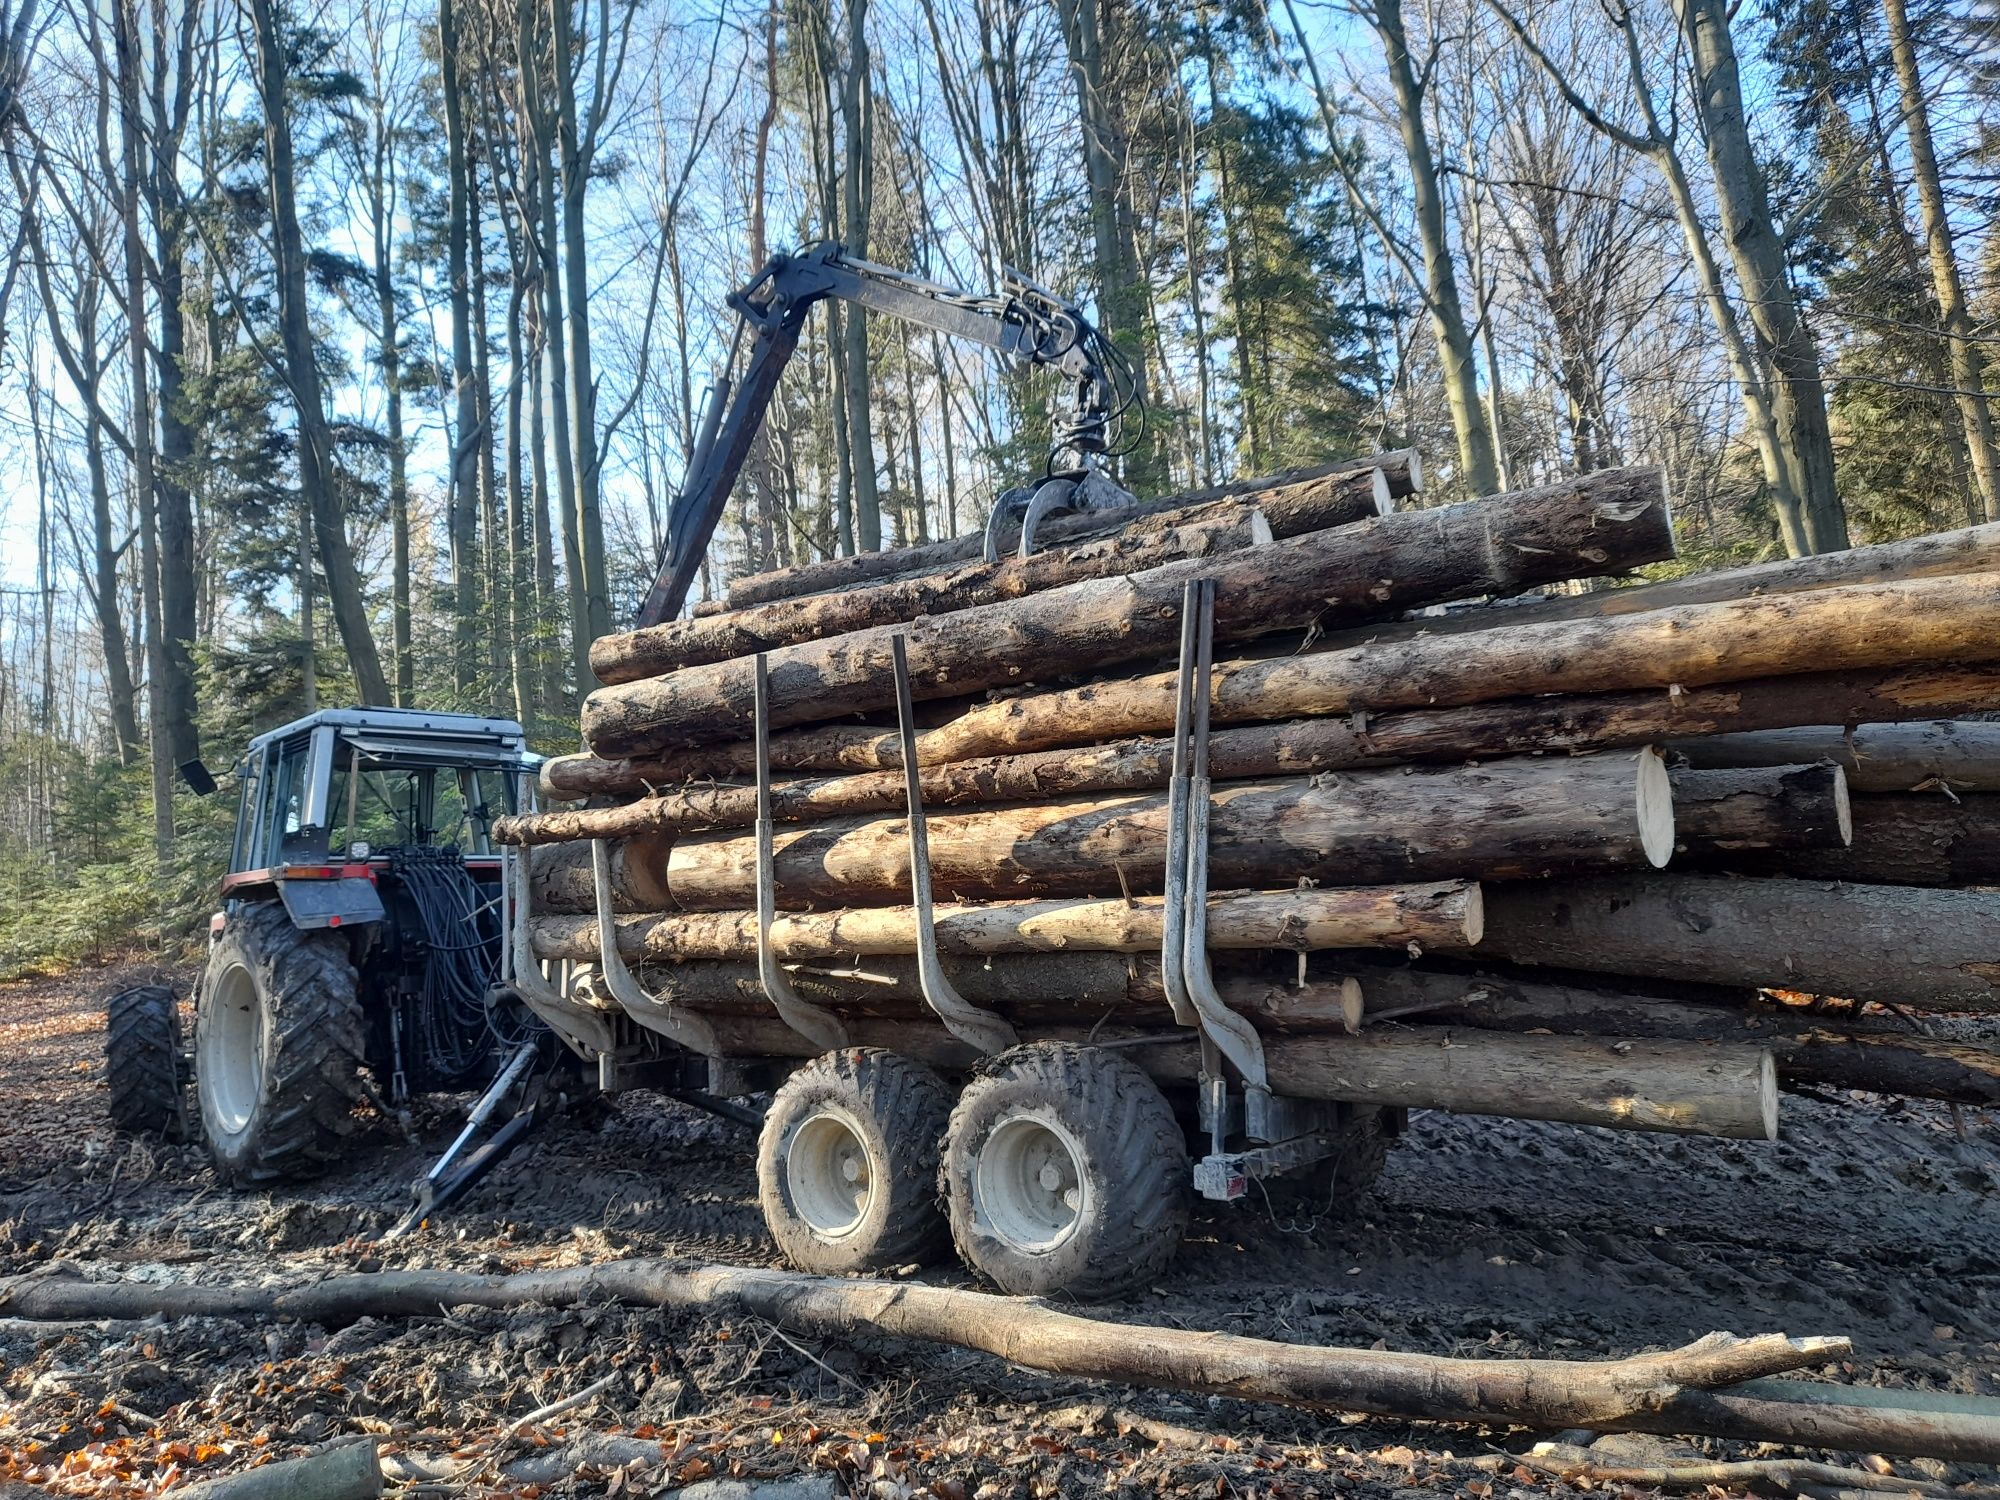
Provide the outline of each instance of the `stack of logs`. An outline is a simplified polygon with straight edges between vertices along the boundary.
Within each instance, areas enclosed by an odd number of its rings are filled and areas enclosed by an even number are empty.
[[[757,977],[754,656],[767,653],[777,904],[772,943],[801,994],[841,1017],[848,1038],[960,1066],[972,1055],[933,1020],[919,992],[891,640],[906,635],[941,948],[957,989],[1031,1038],[1138,1039],[1173,1031],[1157,963],[1182,590],[1191,577],[1216,581],[1208,940],[1221,993],[1263,1033],[1274,1089],[1322,1097],[1754,1137],[1774,1130],[1773,1075],[1789,1087],[1859,1089],[1978,1104],[2000,1101],[2000,1054],[1954,1016],[2000,1009],[2000,723],[1980,721],[2000,705],[2000,525],[1632,586],[1580,587],[1675,555],[1660,472],[1627,468],[1465,504],[1423,508],[1414,457],[1392,453],[1128,510],[1052,522],[1036,555],[985,564],[977,537],[819,563],[732,583],[724,609],[597,641],[583,727],[589,753],[550,761],[543,795],[587,805],[503,820],[501,841],[532,846],[533,942],[541,957],[590,964],[598,955],[590,840],[608,845],[619,946],[657,1007],[635,1018],[725,1054],[798,1057],[821,1049],[778,1018]],[[1191,1076],[1196,1049],[1165,1039],[1130,1054],[1166,1080]]]

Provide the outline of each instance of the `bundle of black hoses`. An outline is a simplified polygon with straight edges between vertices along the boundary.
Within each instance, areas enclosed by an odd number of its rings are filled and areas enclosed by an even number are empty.
[[[502,933],[497,887],[474,881],[456,849],[406,846],[388,851],[391,871],[414,910],[427,952],[421,993],[412,1019],[418,1069],[436,1085],[456,1083],[492,1061],[497,1049],[511,1048],[526,1038],[528,1019],[488,1005],[488,993],[497,973]]]

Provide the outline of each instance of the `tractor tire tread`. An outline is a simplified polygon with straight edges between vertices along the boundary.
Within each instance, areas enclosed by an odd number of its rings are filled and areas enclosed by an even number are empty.
[[[114,1128],[122,1133],[157,1135],[169,1140],[184,1140],[189,1133],[184,1091],[187,1071],[181,1053],[177,996],[169,985],[147,984],[127,987],[111,994],[106,1001],[106,1080],[109,1093],[108,1110]]]

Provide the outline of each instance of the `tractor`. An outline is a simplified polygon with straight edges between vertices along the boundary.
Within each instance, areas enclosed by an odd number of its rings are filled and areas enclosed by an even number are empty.
[[[198,1110],[186,1106],[190,1056],[183,1050],[175,992],[159,983],[126,988],[108,999],[107,1064],[112,1122],[121,1129],[191,1137],[197,1124],[223,1178],[241,1185],[312,1176],[341,1158],[365,1100],[395,1110],[415,1094],[484,1088],[502,1064],[547,1036],[544,1026],[494,985],[502,943],[501,861],[488,836],[492,819],[515,809],[533,760],[514,721],[402,709],[367,708],[321,711],[255,738],[241,763],[235,836],[195,993],[192,1078]],[[182,769],[196,791],[214,791],[215,782],[197,762]]]

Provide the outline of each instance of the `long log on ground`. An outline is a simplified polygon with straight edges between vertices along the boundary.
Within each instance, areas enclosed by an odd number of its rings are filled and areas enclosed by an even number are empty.
[[[1311,951],[1336,948],[1476,946],[1484,929],[1480,887],[1468,881],[1412,885],[1212,893],[1208,904],[1207,931],[1211,949]],[[1074,951],[1157,952],[1162,939],[1163,904],[1157,897],[1095,901],[998,902],[934,907],[937,942],[945,953],[976,955]],[[778,915],[770,928],[774,952],[787,961],[908,954],[917,951],[914,909],[898,906]],[[625,916],[617,920],[619,951],[634,963],[740,958],[756,953],[756,915],[750,911]],[[599,940],[595,916],[535,916],[530,932],[536,951],[543,958],[595,962]]]
[[[376,1438],[349,1436],[298,1457],[264,1464],[233,1474],[175,1487],[173,1493],[184,1500],[372,1500],[383,1492]]]
[[[1823,759],[1842,765],[1852,791],[1875,793],[1920,791],[1942,786],[1955,791],[2000,792],[2000,722],[1939,720],[1921,723],[1863,724],[1851,730],[1840,724],[1821,724],[1691,740],[1672,746],[1690,765],[1701,767],[1765,766]],[[2000,696],[1986,706],[2000,711]]]
[[[975,1350],[1039,1372],[1333,1411],[1363,1411],[1414,1419],[1551,1428],[1613,1428],[1642,1413],[1653,1422],[1670,1417],[1688,1393],[1839,1361],[1852,1351],[1846,1338],[1711,1335],[1680,1349],[1610,1361],[1461,1359],[1379,1350],[1327,1348],[1174,1328],[1103,1322],[1056,1309],[1043,1302],[913,1282],[822,1278],[793,1272],[631,1259],[588,1266],[496,1276],[444,1271],[394,1271],[325,1277],[293,1286],[90,1281],[44,1272],[0,1280],[0,1310],[38,1320],[191,1316],[257,1321],[292,1319],[325,1327],[345,1326],[365,1317],[430,1317],[441,1307],[575,1306],[606,1303],[747,1313],[799,1333],[821,1336],[885,1335]],[[1774,1422],[1771,1441],[1800,1441],[1789,1423]]]
[[[1711,686],[1512,700],[1447,709],[1367,713],[1216,730],[1210,743],[1214,775],[1224,780],[1433,760],[1454,761],[1519,754],[1632,748],[1678,737],[1785,727],[1832,717],[1856,724],[1977,711],[2000,701],[2000,667],[1976,665],[1909,666],[1801,674]],[[751,745],[739,741],[654,761],[602,760],[589,754],[553,757],[540,770],[543,797],[558,800],[665,790],[633,810],[599,809],[578,823],[566,812],[499,820],[494,834],[507,842],[534,843],[671,828],[747,826],[754,818],[754,793],[745,787],[696,782],[753,775]],[[1149,789],[1170,747],[1164,740],[1127,740],[1072,750],[1035,751],[931,765],[920,736],[926,803],[959,805],[1076,792]],[[779,772],[861,772],[778,785],[773,812],[781,820],[890,809],[903,805],[903,778],[869,773],[901,768],[898,736],[862,726],[823,725],[774,735],[771,760]]]
[[[2000,886],[2000,794],[1951,795],[1937,790],[1903,795],[1868,795],[1853,799],[1854,838],[1850,847],[1781,853],[1750,850],[1709,852],[1692,860],[1700,868],[1872,884],[1926,886]]]
[[[1946,1011],[2000,1012],[2000,891],[1938,890],[1787,879],[1668,874],[1485,887],[1487,927],[1480,952],[1512,961],[1573,970],[1808,993]]]
[[[1220,887],[1258,887],[1310,880],[1364,883],[1461,877],[1531,878],[1556,872],[1660,867],[1673,846],[1671,788],[1659,753],[1648,751],[1568,760],[1521,759],[1460,768],[1395,769],[1324,778],[1229,783],[1215,787],[1209,825],[1210,877]],[[1110,895],[1161,890],[1166,848],[1167,798],[1151,794],[1123,798],[1079,799],[938,814],[928,819],[933,883],[948,898]],[[779,828],[773,845],[779,902],[792,908],[888,905],[909,900],[909,851],[905,819],[869,818]],[[663,834],[616,841],[611,845],[616,909],[641,912],[743,909],[755,903],[755,839],[745,833],[720,833],[678,838]],[[588,845],[564,844],[535,849],[531,863],[539,911],[594,911]]]
[[[1823,588],[2000,570],[2000,524],[1989,524],[1903,540],[1880,543],[1800,558],[1694,574],[1665,581],[1513,602],[1492,610],[1474,607],[1344,632],[1334,638],[1342,645],[1528,624],[1600,618],[1753,596],[1804,592]]]
[[[590,665],[600,684],[623,683],[789,645],[1007,601],[1084,580],[1116,578],[1184,559],[1215,557],[1273,540],[1271,528],[1260,509],[1246,501],[1226,501],[1144,517],[1119,534],[1020,559],[970,563],[949,570],[838,592],[772,602],[711,617],[679,620],[597,639],[591,647]]]
[[[1045,548],[1117,533],[1145,515],[1223,500],[1245,500],[1265,511],[1277,535],[1295,535],[1346,524],[1389,512],[1394,500],[1421,491],[1422,468],[1413,450],[1399,450],[1362,459],[1327,464],[1144,503],[1134,508],[1051,518],[1038,529],[1038,540]],[[728,584],[727,605],[732,611],[771,601],[860,587],[888,578],[941,569],[984,557],[984,532],[928,544],[839,558],[748,576]]]
[[[1845,850],[1852,841],[1853,827],[1845,775],[1839,766],[1828,761],[1811,764],[1785,764],[1737,769],[1674,769],[1672,773],[1677,849],[1699,860],[1745,850]]]
[[[1215,580],[1215,639],[1222,644],[1468,593],[1507,592],[1542,581],[1610,571],[1673,554],[1671,528],[1660,470],[1610,470],[1570,482],[1452,507],[1396,514],[1224,556],[1170,563],[1124,578],[1084,581],[1007,602],[780,648],[770,654],[770,722],[775,729],[893,704],[891,639],[906,634],[912,695],[924,701],[1155,658],[1177,648],[1182,588],[1196,578]],[[741,658],[595,690],[583,705],[583,736],[599,755],[627,755],[745,735],[753,721],[754,666]]]
[[[1885,1015],[1828,1016],[1802,1004],[1757,1001],[1748,991],[1738,1005],[1644,994],[1644,980],[1624,982],[1618,989],[1488,972],[1461,974],[1418,968],[1356,967],[1342,975],[1357,980],[1364,997],[1365,1024],[1401,1020],[1503,1031],[1746,1043],[1770,1049],[1781,1082],[1916,1097],[1974,1106],[2000,1105],[2000,1045],[1921,1035],[1899,1016]],[[1336,998],[1316,983],[1294,992],[1275,986],[1252,1014],[1261,1025],[1296,1030],[1328,1030],[1345,1022]]]

